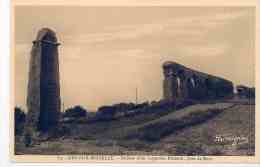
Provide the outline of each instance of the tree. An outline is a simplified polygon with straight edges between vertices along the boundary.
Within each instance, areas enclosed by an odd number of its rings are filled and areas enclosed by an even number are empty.
[[[73,107],[66,110],[64,114],[64,117],[86,117],[87,115],[87,110],[83,108],[84,107],[78,105],[78,106]]]

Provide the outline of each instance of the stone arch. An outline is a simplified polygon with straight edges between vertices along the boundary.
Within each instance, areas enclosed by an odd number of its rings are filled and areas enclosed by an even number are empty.
[[[211,88],[212,87],[212,83],[210,79],[208,78],[206,78],[205,81],[205,85],[207,88]]]
[[[181,69],[177,71],[177,76],[182,80],[184,80],[186,76],[185,75],[185,71],[182,69]]]
[[[194,96],[194,94],[196,90],[196,83],[194,78],[192,77],[194,76],[192,76],[188,78],[187,81],[187,93],[189,98],[193,98]]]
[[[190,87],[194,88],[196,87],[196,83],[194,78],[193,77],[189,77],[191,78],[188,78],[188,83],[192,86]]]
[[[182,65],[175,62],[168,62],[170,61],[163,63],[164,75],[165,75],[164,88],[165,95],[167,95],[168,91],[166,90],[171,90],[170,93],[176,92],[175,96],[173,97],[177,97],[180,101],[180,99],[190,98],[198,100],[203,100],[209,98],[214,98],[221,95],[221,98],[223,95],[223,97],[233,93],[233,83],[224,79],[194,70],[186,67]],[[168,81],[172,78],[166,75],[165,74],[171,74],[168,69],[172,69],[173,73],[174,81],[177,79],[175,86],[167,86]]]
[[[176,81],[177,85],[176,86],[177,90],[176,91],[177,97],[180,97],[182,93],[182,88],[181,83],[182,85],[181,80],[181,79],[178,75],[176,78]]]
[[[213,80],[209,78],[206,78],[205,81],[206,96],[209,97],[215,97],[217,92],[216,92]]]

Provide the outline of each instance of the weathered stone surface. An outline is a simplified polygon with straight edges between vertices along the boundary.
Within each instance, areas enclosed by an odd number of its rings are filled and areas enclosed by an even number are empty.
[[[242,98],[255,98],[255,88],[253,87],[249,87],[242,85],[238,85],[236,88],[238,96]]]
[[[38,132],[44,133],[56,127],[58,122],[60,110],[60,93],[59,72],[58,49],[58,45],[56,36],[55,32],[47,28],[43,28],[38,32],[36,40],[33,43],[31,54],[29,72],[28,92],[27,97],[27,102],[28,114],[26,122],[26,133],[34,135]]]
[[[163,86],[163,91],[164,99],[170,101],[182,100],[187,99],[201,100],[208,99],[214,99],[228,97],[233,95],[233,83],[225,79],[207,74],[193,70],[175,62],[168,61],[163,64],[164,79]]]

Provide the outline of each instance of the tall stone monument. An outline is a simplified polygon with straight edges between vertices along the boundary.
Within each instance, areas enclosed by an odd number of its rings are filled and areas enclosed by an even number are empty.
[[[60,94],[59,71],[58,48],[59,44],[55,32],[48,28],[42,28],[38,33],[36,39],[33,43],[31,54],[29,72],[28,92],[27,97],[27,102],[28,114],[26,122],[26,133],[33,137],[40,132],[40,134],[48,133],[56,129],[59,120],[60,108]]]

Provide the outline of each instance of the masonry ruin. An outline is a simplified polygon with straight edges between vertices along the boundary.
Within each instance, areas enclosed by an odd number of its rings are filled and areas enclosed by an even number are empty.
[[[236,88],[237,95],[241,98],[255,98],[255,89],[254,87],[250,87],[242,85],[237,85]]]
[[[38,33],[36,39],[33,43],[31,54],[29,72],[28,92],[27,97],[27,102],[28,114],[26,122],[26,130],[31,136],[35,132],[46,133],[53,129],[57,126],[59,118],[60,110],[60,94],[59,71],[58,48],[59,44],[55,32],[48,28],[42,28]]]
[[[163,82],[163,95],[165,100],[170,101],[174,101],[187,99],[198,100],[204,100],[217,99],[229,97],[233,96],[233,84],[232,82],[222,78],[207,74],[188,68],[180,64],[170,61],[168,61],[163,64],[164,81]]]

